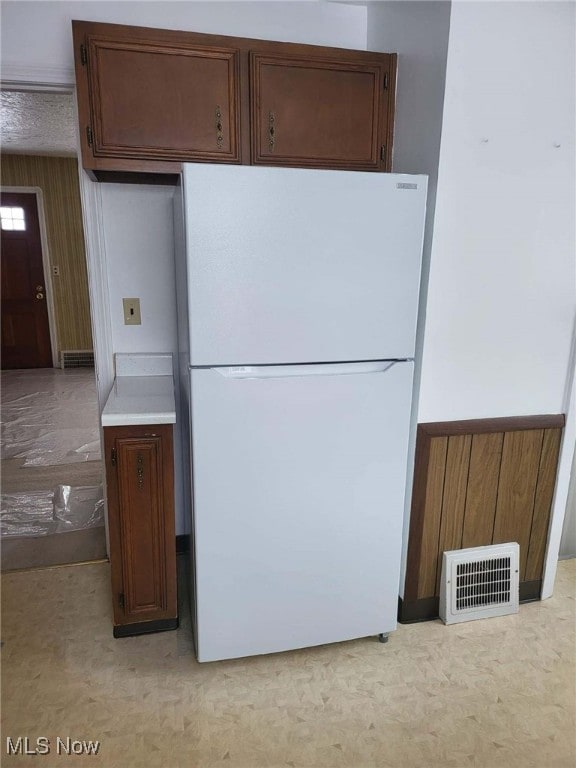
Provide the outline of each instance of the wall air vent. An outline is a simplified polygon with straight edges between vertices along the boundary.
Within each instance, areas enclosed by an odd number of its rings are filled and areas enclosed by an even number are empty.
[[[61,369],[76,368],[94,368],[94,354],[92,350],[63,350],[61,353]]]
[[[443,557],[440,591],[440,618],[447,624],[504,615],[518,612],[519,598],[519,546],[516,542],[444,552]]]

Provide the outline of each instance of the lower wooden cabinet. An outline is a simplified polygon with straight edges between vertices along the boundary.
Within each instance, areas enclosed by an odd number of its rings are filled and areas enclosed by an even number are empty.
[[[114,616],[114,636],[118,637],[176,628],[178,624],[177,608],[176,559],[174,509],[173,437],[171,424],[170,425],[104,427],[104,432],[112,588]]]

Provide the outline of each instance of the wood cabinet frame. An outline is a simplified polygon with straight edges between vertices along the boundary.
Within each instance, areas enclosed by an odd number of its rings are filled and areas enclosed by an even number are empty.
[[[252,163],[259,164],[304,167],[350,168],[368,170],[389,170],[389,155],[386,137],[383,142],[378,128],[386,120],[389,106],[389,95],[391,78],[388,73],[388,68],[380,61],[375,60],[362,62],[356,60],[347,62],[332,56],[328,57],[289,55],[285,53],[265,54],[258,51],[250,51],[251,122],[251,155]],[[356,71],[366,74],[371,74],[374,79],[373,98],[373,111],[371,129],[371,157],[364,161],[354,161],[343,159],[328,158],[324,161],[313,157],[277,155],[263,152],[260,139],[260,114],[263,106],[262,99],[260,77],[261,68],[266,66],[305,68],[333,71],[352,72]]]
[[[116,39],[104,36],[88,35],[85,39],[91,109],[92,137],[92,152],[95,157],[116,157],[157,160],[159,156],[168,161],[201,161],[234,163],[240,161],[240,123],[237,107],[239,100],[239,51],[226,48],[192,46],[163,43],[153,40],[139,40],[132,43],[121,42]],[[103,143],[103,120],[101,110],[101,96],[100,69],[97,65],[101,51],[105,49],[181,56],[223,60],[228,62],[229,87],[228,104],[230,115],[230,152],[198,150],[191,150],[184,154],[178,150],[169,148],[151,148],[144,146],[123,146]]]
[[[110,546],[111,579],[114,619],[114,637],[177,628],[176,542],[175,537],[173,439],[171,424],[170,425],[104,427],[104,441]],[[135,454],[136,462],[125,461],[131,454]],[[143,522],[138,518],[141,513],[146,514]]]
[[[380,98],[379,134],[375,144],[379,149],[382,144],[386,145],[386,159],[378,158],[373,167],[355,168],[361,170],[390,171],[392,167],[393,119],[394,118],[397,56],[393,54],[217,35],[81,21],[72,21],[82,162],[83,167],[93,179],[101,181],[132,181],[138,183],[174,183],[183,160],[214,162],[218,157],[197,156],[177,157],[168,151],[160,160],[142,156],[134,157],[103,155],[104,147],[93,144],[98,133],[90,123],[99,113],[89,94],[99,85],[91,81],[90,58],[97,41],[136,46],[152,45],[168,50],[205,49],[237,50],[235,94],[237,101],[237,115],[238,128],[235,151],[230,159],[220,157],[221,162],[255,163],[257,157],[253,142],[251,123],[253,119],[250,85],[250,55],[336,62],[346,65],[377,66],[387,77],[388,88]],[[92,128],[92,146],[89,142],[88,128]],[[310,162],[307,167],[329,167]]]

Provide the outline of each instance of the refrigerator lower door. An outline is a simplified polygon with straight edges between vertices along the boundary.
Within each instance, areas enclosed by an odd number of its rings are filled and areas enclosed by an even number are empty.
[[[374,635],[395,630],[413,367],[410,361],[329,366],[280,366],[191,369],[193,469],[194,480],[197,653],[200,662],[268,653]]]

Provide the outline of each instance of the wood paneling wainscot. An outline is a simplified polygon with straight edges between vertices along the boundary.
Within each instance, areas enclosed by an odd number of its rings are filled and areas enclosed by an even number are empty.
[[[442,555],[444,551],[516,540],[520,546],[520,600],[539,599],[561,437],[565,419],[564,415],[548,415],[420,424],[417,433],[416,456],[404,598],[400,601],[400,621],[411,621],[436,618],[438,614]]]
[[[62,349],[77,350],[93,349],[92,341],[87,273],[78,178],[78,166],[76,158],[20,155],[3,153],[1,158],[2,164],[2,186],[38,187],[42,190],[50,263],[59,267],[59,276],[45,275],[46,282],[51,281],[55,307],[58,347],[58,355]]]

